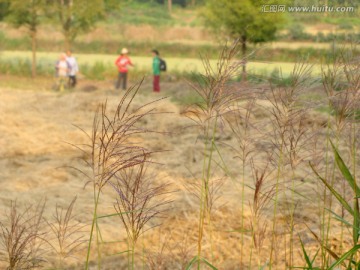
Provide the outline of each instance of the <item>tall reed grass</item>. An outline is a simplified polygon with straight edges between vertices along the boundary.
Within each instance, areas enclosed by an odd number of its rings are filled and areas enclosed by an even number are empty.
[[[97,254],[97,267],[101,269],[102,254],[101,249],[101,233],[99,225],[99,208],[101,195],[104,191],[105,186],[111,186],[116,193],[116,201],[114,205],[117,214],[102,215],[101,218],[107,218],[115,215],[119,217],[126,230],[129,248],[126,252],[130,254],[129,269],[135,269],[135,246],[138,238],[143,233],[144,227],[147,223],[160,215],[169,201],[159,201],[167,192],[167,185],[156,185],[151,183],[151,179],[145,174],[147,165],[151,163],[150,159],[153,153],[143,145],[134,143],[134,139],[142,134],[156,132],[142,128],[140,123],[150,116],[155,114],[155,109],[152,103],[142,105],[137,108],[132,108],[132,103],[141,86],[141,81],[139,84],[129,88],[121,99],[113,115],[108,115],[107,103],[101,105],[93,120],[93,129],[91,134],[87,134],[90,144],[84,149],[78,148],[88,157],[86,161],[90,172],[83,172],[88,180],[87,184],[92,184],[94,209],[89,238],[85,268],[89,269],[91,257],[91,249],[95,235]]]
[[[211,267],[215,267],[204,257],[202,252],[204,234],[208,229],[212,254],[213,250],[212,235],[213,227],[211,217],[211,212],[214,198],[213,193],[213,171],[216,166],[216,163],[221,162],[221,155],[215,138],[224,123],[224,115],[230,111],[231,104],[238,98],[235,94],[227,90],[227,85],[231,79],[235,77],[242,63],[234,61],[238,54],[239,47],[237,41],[229,46],[225,46],[218,58],[216,67],[211,66],[208,58],[204,58],[203,63],[205,72],[196,83],[191,84],[193,88],[200,97],[201,101],[189,108],[187,112],[190,118],[199,127],[200,133],[204,141],[203,162],[202,174],[198,190],[199,206],[198,240],[197,245],[197,254],[189,264],[189,267],[195,263],[200,270],[202,262]],[[216,161],[216,155],[219,161]]]
[[[127,255],[127,269],[145,268],[145,256],[149,268],[170,269],[176,264],[180,269],[223,269],[216,255],[228,248],[224,238],[217,242],[219,233],[236,233],[236,238],[228,237],[229,244],[236,240],[231,257],[223,257],[236,261],[230,267],[237,269],[339,269],[358,269],[359,265],[360,189],[358,182],[359,166],[359,131],[360,65],[356,60],[356,50],[337,51],[323,67],[322,87],[324,98],[315,102],[303,98],[320,87],[319,80],[314,81],[311,75],[311,67],[305,63],[297,64],[284,84],[280,70],[266,83],[253,85],[235,80],[242,63],[237,59],[238,46],[236,42],[223,49],[215,66],[204,58],[204,75],[195,75],[190,83],[196,95],[193,103],[185,112],[197,129],[197,142],[201,144],[201,170],[195,181],[186,187],[198,200],[197,210],[196,238],[188,235],[175,226],[173,230],[182,232],[187,240],[172,247],[166,243],[160,243],[157,252],[153,247],[139,248],[139,240],[146,231],[159,224],[171,203],[169,185],[158,180],[152,165],[156,163],[154,151],[138,137],[160,132],[147,129],[144,124],[148,118],[157,114],[156,101],[135,107],[133,102],[138,94],[141,84],[131,87],[122,95],[115,109],[106,102],[100,106],[93,120],[91,134],[86,134],[89,144],[78,147],[86,158],[87,170],[82,171],[86,181],[85,193],[91,185],[93,208],[86,253],[85,269],[90,269],[90,264],[97,259],[97,269],[103,269],[103,240],[99,223],[116,217],[128,247],[121,252]],[[82,247],[84,240],[81,227],[74,219],[75,198],[64,210],[57,205],[53,219],[46,219],[48,230],[44,229],[43,204],[20,211],[15,202],[11,205],[10,212],[1,219],[0,255],[10,269],[26,268],[31,269],[40,268],[47,263],[45,259],[45,244],[56,253],[58,268],[66,268],[66,260]],[[226,192],[236,193],[236,202],[230,207],[234,217],[225,216],[231,229],[222,227],[215,217],[217,202],[226,196]],[[112,191],[114,213],[102,213],[103,195]],[[326,106],[331,113],[312,116],[314,106]],[[102,73],[107,68],[99,63],[95,72]],[[314,212],[319,216],[311,219]]]

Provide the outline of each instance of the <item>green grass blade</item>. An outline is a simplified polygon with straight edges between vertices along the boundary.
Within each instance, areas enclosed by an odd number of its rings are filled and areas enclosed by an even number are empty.
[[[189,263],[186,267],[186,270],[190,270],[191,268],[194,264],[195,263],[198,261],[198,256],[195,256]]]
[[[311,167],[313,171],[316,175],[325,185],[337,199],[349,213],[353,216],[354,216],[354,212],[353,210],[344,198],[326,181],[328,180],[326,180],[320,176],[312,165],[310,164]]]
[[[314,256],[312,260],[311,261],[307,253],[303,243],[299,235],[299,238],[301,245],[305,260],[306,260],[307,266],[308,267],[299,267],[297,268],[305,269],[309,270],[309,269],[314,270],[318,270],[321,269],[317,267],[313,267],[313,264],[317,256],[320,249],[318,249]]]
[[[101,243],[105,242],[103,240],[103,239],[101,231],[99,224],[97,224],[96,229],[97,232],[100,238]]]
[[[119,213],[113,213],[115,214],[111,214],[100,216],[98,216],[97,219],[100,219],[107,218],[115,216],[119,216]]]
[[[294,189],[290,188],[289,189],[290,191],[295,194],[299,196],[300,197],[304,198],[305,200],[309,200],[311,199],[300,192]]]
[[[357,243],[359,238],[359,230],[358,230],[360,222],[359,218],[359,205],[357,197],[360,195],[360,190],[354,178],[350,172],[348,168],[341,157],[337,149],[334,145],[331,140],[330,140],[333,150],[335,156],[335,160],[338,167],[344,177],[347,181],[350,186],[353,190],[355,194],[354,203],[353,225],[353,239],[354,243]]]
[[[324,210],[326,210],[332,214],[333,216],[334,214],[335,219],[350,227],[354,226],[349,222],[337,214],[333,211],[327,208]]]
[[[129,211],[116,213],[99,216],[97,216],[97,219],[110,218],[110,217],[119,216],[123,214],[126,214],[139,212],[142,210],[132,210],[134,211]],[[143,210],[146,209],[145,207]]]
[[[219,270],[208,261],[204,258],[202,258],[201,261],[202,261],[208,266],[212,269],[215,270]]]
[[[328,269],[329,270],[335,269],[335,267],[341,264],[350,256],[355,254],[358,249],[359,251],[360,247],[360,243],[359,245],[356,245],[348,251],[341,256],[336,262],[331,265]]]
[[[309,257],[305,249],[303,242],[300,237],[299,235],[299,238],[301,246],[305,260],[309,269],[313,269],[312,262]]]
[[[313,261],[312,259],[311,264],[313,264],[320,250],[321,249],[318,249],[314,256]],[[317,267],[314,267],[316,268],[312,268],[315,269],[321,269]]]
[[[322,247],[323,248],[336,260],[338,260],[340,257],[334,252],[325,245],[324,246],[322,242],[316,233],[312,230],[311,229],[306,223],[305,225],[317,241]]]
[[[126,251],[119,252],[112,254],[108,255],[110,256],[114,256],[119,255],[126,253],[129,253],[133,251],[131,250],[124,250]]]
[[[122,240],[118,240],[116,241],[105,241],[101,242],[104,244],[108,244],[123,243],[127,241]]]
[[[330,141],[330,142],[332,146],[335,157],[335,160],[338,166],[338,167],[342,174],[348,182],[350,186],[354,191],[356,195],[356,197],[359,197],[360,195],[360,190],[356,182],[353,177],[348,168],[344,162],[335,146],[333,144],[331,140]]]
[[[353,241],[355,245],[358,241],[359,237],[359,223],[360,225],[359,216],[359,206],[358,199],[354,199],[354,213],[353,230]]]

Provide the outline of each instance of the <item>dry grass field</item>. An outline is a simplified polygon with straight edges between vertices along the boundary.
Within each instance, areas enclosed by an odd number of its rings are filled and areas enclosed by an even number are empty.
[[[254,195],[258,178],[264,168],[268,168],[265,174],[264,193],[276,184],[276,156],[272,156],[271,144],[275,143],[277,131],[273,126],[271,112],[274,105],[269,98],[271,92],[268,86],[252,86],[236,84],[232,86],[235,91],[249,94],[239,104],[240,118],[238,135],[243,134],[240,140],[225,123],[221,125],[216,139],[221,147],[222,159],[228,171],[225,175],[220,165],[215,164],[210,178],[221,185],[213,190],[214,202],[211,220],[203,241],[203,256],[220,269],[254,269],[268,265],[270,250],[274,250],[273,261],[275,269],[285,269],[290,257],[294,266],[304,267],[305,263],[299,240],[300,236],[308,252],[313,256],[319,248],[319,244],[309,230],[320,234],[321,208],[321,191],[325,189],[312,173],[306,161],[322,160],[323,156],[316,151],[325,148],[327,114],[311,109],[303,116],[302,123],[306,137],[301,138],[300,158],[298,168],[292,171],[288,169],[282,171],[279,196],[276,201],[270,200],[263,207],[257,221],[264,229],[256,232],[262,239],[255,248],[252,236],[254,228]],[[75,147],[90,143],[84,132],[91,135],[94,116],[100,104],[106,101],[109,115],[113,114],[124,92],[112,90],[112,84],[81,81],[77,89],[60,93],[49,90],[50,81],[18,79],[16,88],[9,83],[0,85],[0,131],[2,135],[0,141],[1,216],[5,217],[13,200],[21,209],[45,199],[44,218],[50,220],[54,214],[57,205],[66,209],[76,195],[73,220],[81,229],[80,235],[88,240],[93,208],[93,191],[85,176],[77,170],[88,171],[83,159],[87,156]],[[151,220],[144,229],[145,233],[140,237],[137,246],[135,269],[185,269],[187,263],[196,255],[198,227],[198,198],[194,195],[203,167],[203,136],[189,119],[184,107],[172,102],[170,96],[190,87],[186,84],[176,83],[164,83],[161,95],[151,93],[151,81],[145,81],[129,110],[166,96],[170,97],[150,105],[159,113],[141,120],[141,128],[165,133],[145,133],[134,137],[135,142],[155,151],[149,171],[153,183],[169,184],[172,192],[168,197],[171,201],[170,208],[161,219]],[[115,255],[127,249],[125,242],[126,234],[118,216],[99,219],[102,241],[100,248],[102,256],[102,269],[125,269],[128,262],[127,255]],[[351,244],[337,221],[332,221],[329,240],[332,250],[336,252],[346,249]],[[98,212],[99,216],[113,214],[116,194],[110,185],[103,188]],[[86,244],[63,262],[64,269],[82,269],[86,255]],[[289,250],[290,235],[288,229],[290,200],[296,203],[296,208],[292,214],[294,222],[294,250]],[[320,88],[309,88],[303,93],[307,103],[316,97],[316,102],[324,103],[325,97]],[[45,269],[52,269],[57,263],[57,255],[51,248],[44,246]],[[241,172],[242,164],[239,151],[240,145],[247,145],[252,149],[249,153],[249,161]],[[243,133],[249,103],[252,107],[249,117],[252,125],[247,134]],[[274,204],[278,206],[276,229],[272,230]],[[285,187],[291,183],[296,187],[296,193]],[[93,247],[91,261],[96,261],[96,252]],[[14,80],[14,77],[3,77],[1,82]],[[229,122],[238,122],[230,115],[226,117]],[[276,237],[276,247],[272,243],[272,237]],[[248,98],[255,97],[259,93],[263,93],[254,100]],[[334,205],[334,211],[340,211]],[[49,234],[50,241],[55,241]]]
[[[112,13],[91,31],[77,36],[74,54],[80,65],[77,88],[57,91],[54,64],[63,48],[63,37],[59,27],[49,24],[41,25],[38,31],[38,77],[30,79],[31,51],[26,47],[27,33],[25,28],[16,29],[4,22],[0,22],[0,36],[4,41],[0,49],[0,270],[76,270],[80,269],[103,270],[210,270],[360,269],[360,188],[358,182],[360,169],[360,67],[357,50],[346,43],[334,56],[330,52],[338,46],[326,43],[304,42],[286,42],[291,23],[298,23],[297,17],[284,28],[282,41],[250,46],[246,81],[241,73],[240,46],[237,42],[220,47],[218,60],[210,59],[203,61],[194,54],[214,51],[225,40],[218,40],[203,25],[197,9],[175,7],[171,16],[163,6],[154,9],[130,0],[120,17]],[[336,24],[319,20],[315,23],[299,18],[304,32],[311,35],[356,32],[360,27],[347,25],[345,19]],[[117,73],[114,63],[116,52],[127,46],[134,65],[129,71],[129,91],[114,90]],[[160,46],[169,70],[161,75],[161,93],[152,93],[152,46]],[[316,54],[328,50],[332,63],[328,65]],[[298,55],[316,62],[295,64]],[[263,49],[269,58],[257,58],[256,52]],[[308,55],[299,55],[298,51],[309,51]],[[275,59],[279,61],[267,62],[258,59]]]

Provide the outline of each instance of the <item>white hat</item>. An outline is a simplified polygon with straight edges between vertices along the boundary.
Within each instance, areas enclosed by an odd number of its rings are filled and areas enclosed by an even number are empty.
[[[121,54],[127,54],[128,52],[127,48],[123,48],[121,51]]]

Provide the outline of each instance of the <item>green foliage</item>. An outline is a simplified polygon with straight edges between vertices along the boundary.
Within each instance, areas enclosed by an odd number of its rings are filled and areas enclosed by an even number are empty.
[[[184,85],[179,85],[179,87],[176,87],[171,93],[171,101],[182,106],[187,107],[194,104],[199,104],[203,105],[205,103],[204,102],[200,95],[199,95],[193,91],[193,90],[183,86]],[[180,71],[178,75],[180,78],[184,78],[189,82],[194,82],[198,81],[198,76],[200,75],[195,75],[195,72],[191,75],[187,73],[182,73],[181,75]]]
[[[261,12],[261,2],[256,0],[246,0],[242,1],[234,0],[209,0],[207,3],[203,14],[208,24],[217,31],[223,31],[233,37],[245,39],[254,43],[270,41],[275,39],[275,34],[283,22],[283,17],[281,13],[267,13]],[[266,2],[269,6],[274,1],[270,0]]]
[[[178,5],[182,7],[186,7],[187,3],[187,1],[185,0],[172,0],[172,4],[174,5]],[[156,0],[157,3],[162,4],[162,5],[167,4],[168,0]]]
[[[289,32],[289,39],[292,40],[308,40],[309,38],[309,34],[305,33],[304,30],[304,26],[301,24],[296,23],[291,25],[288,30]]]
[[[28,29],[28,33],[32,40],[31,45],[33,58],[32,56],[32,76],[35,77],[36,75],[36,56],[37,34],[38,28],[44,16],[45,11],[46,7],[46,0],[35,0],[29,1],[15,0],[11,0],[9,8],[9,13],[8,17],[10,22],[17,27],[24,26]]]
[[[307,40],[311,41],[320,42],[355,42],[356,44],[356,40],[358,40],[360,36],[360,32],[351,31],[353,32],[339,33],[332,33],[324,34],[323,32],[319,32],[315,35],[309,35],[307,36]]]
[[[79,33],[83,33],[89,31],[94,25],[98,21],[103,18],[104,18],[105,14],[106,8],[111,8],[115,7],[115,2],[110,1],[98,0],[90,0],[92,1],[84,0],[71,0],[65,1],[61,0],[53,1],[50,7],[51,10],[49,14],[53,17],[57,18],[61,26],[63,34],[65,38],[65,45],[66,49],[70,49],[72,43],[78,35]]]
[[[121,18],[120,17],[121,24],[142,25],[169,26],[175,25],[175,20],[171,17],[167,10],[166,6],[156,3],[152,3],[148,2],[140,3],[135,1],[131,1],[122,7]],[[111,23],[119,23],[119,14],[114,14],[111,19]]]
[[[300,238],[300,242],[302,250],[305,260],[307,264],[307,267],[303,269],[307,269],[320,270],[320,268],[316,267],[313,266],[313,264],[318,254],[319,250],[316,252],[313,258],[314,259],[310,259],[310,258],[306,251],[303,241],[302,241],[300,237],[299,240]]]
[[[4,32],[0,31],[0,49],[3,50],[28,50],[28,49],[30,46],[29,40],[27,37],[14,39],[10,39],[6,36]]]
[[[120,9],[120,1],[116,0],[104,0],[104,5],[106,13],[113,11],[116,11]]]
[[[95,64],[93,65],[86,65],[88,64],[81,66],[82,75],[83,73],[86,77],[91,78],[98,80],[103,80],[107,77],[106,74],[109,69],[108,68],[103,62],[95,62]]]
[[[354,28],[353,24],[346,22],[341,22],[338,27],[340,28],[338,29],[351,30]]]
[[[7,16],[9,11],[10,3],[9,1],[0,1],[0,21],[1,21]]]
[[[30,60],[22,58],[18,57],[20,58],[14,58],[10,60],[1,60],[0,63],[0,73],[4,74],[22,76],[26,77],[30,77],[31,75],[32,64]],[[46,61],[41,61],[39,62],[38,62],[36,67],[37,71],[37,74],[43,76],[53,76],[55,73],[54,66],[50,63]]]
[[[351,26],[359,25],[360,23],[360,18],[354,14],[354,16],[348,16],[336,17],[330,16],[324,17],[322,21],[326,23],[337,25],[353,25]]]
[[[39,0],[27,1],[17,0],[13,0],[9,2],[10,4],[7,16],[10,22],[17,27],[24,26],[28,28],[32,32],[36,32],[39,25],[40,25],[42,17],[44,16],[45,0]],[[6,1],[5,4],[6,6]]]

